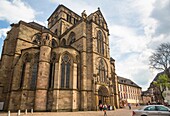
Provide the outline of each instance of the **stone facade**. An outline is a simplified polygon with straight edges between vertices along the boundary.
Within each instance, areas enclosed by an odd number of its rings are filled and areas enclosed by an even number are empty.
[[[49,18],[48,21],[48,28],[42,26],[34,22],[27,23],[22,21],[16,24],[11,24],[11,30],[7,33],[7,37],[4,41],[3,49],[1,57],[0,78],[0,102],[3,103],[3,110],[17,111],[18,109],[23,110],[27,109],[31,111],[32,107],[35,111],[68,111],[91,110],[98,110],[98,106],[100,103],[104,103],[119,107],[118,89],[117,78],[115,71],[114,59],[110,58],[109,43],[109,31],[105,20],[100,10],[100,9],[88,16],[86,14],[84,10],[80,16],[69,9],[62,5],[59,5]]]

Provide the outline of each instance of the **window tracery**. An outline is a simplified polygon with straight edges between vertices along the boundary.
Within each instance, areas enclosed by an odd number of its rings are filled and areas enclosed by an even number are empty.
[[[104,45],[102,32],[99,30],[97,33],[97,51],[102,54],[104,55]]]
[[[33,42],[34,44],[38,44],[39,45],[41,41],[41,34],[39,33],[37,34],[35,34],[33,38]]]
[[[101,59],[99,62],[98,69],[98,73],[99,79],[97,79],[101,82],[102,82],[106,83],[107,81],[107,71],[103,60]]]
[[[33,61],[32,72],[32,76],[30,84],[30,88],[31,90],[35,90],[36,89],[36,85],[38,73],[38,65],[39,53],[35,54]]]
[[[25,72],[26,68],[26,63],[29,62],[30,62],[30,57],[29,53],[25,53],[23,56],[22,61],[22,66],[21,70],[22,68],[21,73],[20,81],[19,88],[22,88],[24,83]]]
[[[70,45],[75,42],[75,33],[73,32],[71,32],[69,36],[69,45]]]
[[[66,45],[66,40],[64,39],[62,39],[61,44],[60,46],[65,47]]]
[[[66,54],[65,54],[62,59],[61,64],[61,88],[70,88],[69,84],[70,86],[70,73],[71,65],[71,61],[70,57]]]

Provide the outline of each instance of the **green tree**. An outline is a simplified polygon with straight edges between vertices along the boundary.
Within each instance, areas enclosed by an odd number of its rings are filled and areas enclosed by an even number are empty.
[[[164,74],[160,74],[157,80],[153,82],[153,86],[154,84],[155,86],[156,87],[158,92],[159,92],[162,99],[164,102],[165,98],[164,91],[166,91],[167,88],[170,88],[170,79],[167,74],[163,73]]]

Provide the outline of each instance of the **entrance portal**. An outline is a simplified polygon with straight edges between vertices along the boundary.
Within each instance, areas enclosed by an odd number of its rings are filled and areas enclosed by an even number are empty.
[[[110,104],[110,101],[108,89],[104,86],[101,86],[98,91],[98,98],[99,100],[98,105],[103,104]]]

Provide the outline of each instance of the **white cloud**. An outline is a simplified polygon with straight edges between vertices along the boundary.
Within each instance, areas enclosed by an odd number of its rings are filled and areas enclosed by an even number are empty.
[[[149,63],[148,58],[151,54],[152,53],[148,50],[149,51],[144,51],[138,54],[132,53],[127,57],[125,56],[127,55],[122,55],[121,57],[125,57],[122,61],[120,57],[118,60],[116,60],[116,73],[120,76],[125,76],[123,77],[128,78],[132,80],[136,83],[144,89],[142,90],[146,90],[148,87],[150,83],[153,79],[157,72],[153,72],[153,70],[149,69],[149,65],[148,65]]]
[[[150,17],[151,14],[154,8],[154,4],[155,0],[151,0],[150,2],[140,1],[134,1],[130,3],[130,7],[126,7],[129,8],[125,12],[133,16],[132,19],[134,18],[133,13],[137,14],[136,15],[135,21],[133,20],[128,19],[125,17],[121,17],[126,19],[127,21],[121,24],[116,24],[116,22],[111,22],[110,26],[110,40],[111,56],[115,58],[116,62],[116,73],[120,76],[124,76],[125,78],[129,78],[131,79],[145,90],[147,89],[150,83],[158,72],[149,69],[149,56],[152,54],[153,48],[152,44],[154,40],[159,43],[163,40],[159,36],[158,38],[153,40],[153,37],[155,33],[155,31],[158,26],[158,21],[152,17]],[[136,26],[134,28],[134,25],[138,25]],[[133,25],[128,25],[131,24]]]
[[[8,31],[10,30],[10,27],[6,28],[0,28],[0,39],[1,43],[3,43],[3,40],[6,38],[7,32]],[[0,56],[1,58],[1,54],[3,45],[4,44],[0,44]]]
[[[134,29],[129,27],[127,27],[116,25],[111,25],[110,30],[110,35],[111,33],[110,40],[111,56],[116,57],[116,60],[122,57],[127,57],[127,53],[129,55],[137,54],[138,55],[142,52],[147,49],[147,42],[148,44],[150,40],[144,36],[142,35],[138,35],[136,34]]]
[[[111,55],[116,61],[116,73],[120,76],[134,80],[134,81],[145,89],[149,86],[149,84],[156,75],[157,71],[149,70],[149,57],[152,53],[152,52],[161,42],[165,42],[170,40],[170,36],[164,34],[164,33],[157,35],[159,29],[163,30],[167,30],[164,24],[168,24],[169,20],[163,24],[163,20],[167,19],[169,14],[167,12],[168,7],[164,8],[167,6],[167,0],[161,4],[161,8],[160,9],[157,2],[162,0],[148,0],[150,1],[140,0],[136,1],[132,0],[127,0],[123,1],[117,0],[112,1],[110,0],[106,0],[105,2],[99,1],[95,2],[83,1],[76,0],[73,2],[66,0],[51,0],[53,2],[66,5],[69,8],[79,14],[85,9],[88,15],[96,10],[99,6],[107,21],[108,21],[108,25],[110,34],[110,49]],[[153,13],[156,13],[156,15],[152,16]],[[164,18],[160,16],[161,13]],[[107,7],[111,5],[113,7]],[[158,15],[157,10],[160,13]]]
[[[7,34],[6,34],[8,30],[9,32],[10,28],[10,27],[6,28],[1,28],[0,31],[0,39],[3,39],[1,40],[0,41],[4,40]]]
[[[19,20],[30,21],[34,20],[36,14],[34,10],[27,4],[23,2],[20,0],[14,0],[10,1],[4,0],[0,0],[1,7],[0,8],[0,20],[6,20],[11,23],[15,23],[19,21]]]
[[[108,24],[110,35],[110,51],[111,55],[116,61],[116,73],[120,76],[131,79],[145,89],[149,86],[149,84],[156,75],[157,71],[149,69],[149,63],[148,59],[154,49],[162,42],[166,42],[170,41],[170,27],[169,23],[170,15],[170,0],[148,0],[150,1],[142,0],[136,0],[138,1],[130,0],[123,0],[125,1],[117,0],[107,0],[104,2],[100,0],[94,2],[89,0],[84,1],[76,0],[72,1],[66,0],[49,0],[54,4],[62,4],[69,8],[76,13],[80,15],[84,9],[88,15],[96,11],[99,6]],[[36,19],[35,20],[36,13],[33,8],[24,2],[20,0],[6,1],[0,0],[1,7],[0,8],[0,20],[6,20],[12,23],[18,22],[19,20],[30,21],[34,21],[46,26],[47,26],[47,22],[42,22]],[[0,29],[0,38],[5,35],[4,33],[7,29]],[[45,7],[50,7],[49,5]],[[42,11],[42,16],[44,11]]]
[[[43,22],[38,20],[35,20],[33,21],[43,26],[48,27],[48,22],[46,21]]]

